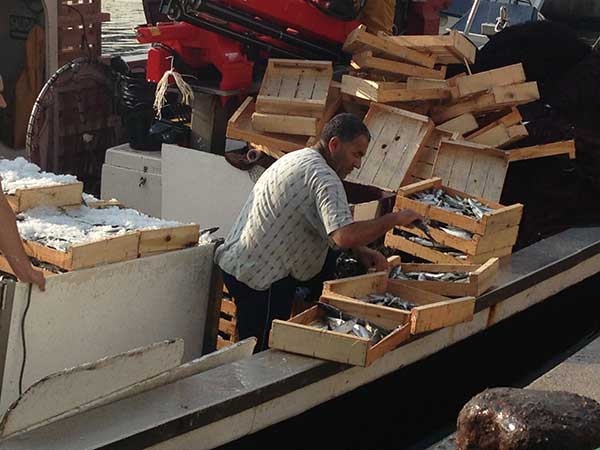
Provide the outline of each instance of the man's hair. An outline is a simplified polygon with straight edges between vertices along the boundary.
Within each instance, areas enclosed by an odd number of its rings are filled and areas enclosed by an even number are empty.
[[[369,142],[371,139],[371,135],[368,129],[361,119],[355,115],[350,113],[341,113],[332,118],[325,126],[321,134],[320,141],[326,147],[331,139],[334,137],[338,137],[343,142],[349,142],[360,136],[365,136]]]

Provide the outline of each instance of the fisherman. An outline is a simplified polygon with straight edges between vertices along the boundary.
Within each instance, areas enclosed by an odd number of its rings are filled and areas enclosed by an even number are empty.
[[[317,146],[296,151],[282,157],[265,171],[259,179],[224,243],[216,250],[215,261],[223,271],[223,280],[229,292],[235,299],[237,310],[237,328],[240,339],[254,336],[258,339],[257,351],[266,349],[272,319],[289,319],[296,287],[302,282],[318,276],[324,265],[330,243],[341,249],[351,249],[353,253],[366,267],[378,270],[388,270],[387,260],[382,254],[365,246],[396,226],[408,226],[423,218],[414,211],[405,209],[372,220],[354,221],[351,213],[342,181],[352,170],[360,167],[371,137],[368,129],[357,116],[345,113],[336,116],[325,126]]]
[[[35,283],[41,290],[45,290],[45,279],[41,271],[34,268],[26,254],[16,224],[16,218],[3,192],[2,185],[2,179],[0,176],[0,251],[10,265],[18,280],[28,283]],[[0,108],[4,108],[6,105],[0,91]]]

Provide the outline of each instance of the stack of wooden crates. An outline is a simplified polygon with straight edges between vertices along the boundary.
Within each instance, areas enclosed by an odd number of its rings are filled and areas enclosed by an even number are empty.
[[[362,365],[366,365],[413,334],[469,320],[472,316],[473,297],[492,287],[498,267],[498,257],[510,255],[517,238],[524,205],[503,205],[499,203],[509,164],[515,161],[558,155],[575,158],[574,141],[505,150],[529,134],[516,107],[540,99],[537,83],[527,81],[523,65],[517,64],[471,75],[470,66],[476,60],[476,46],[455,30],[444,36],[400,36],[372,35],[361,26],[349,35],[343,48],[352,55],[352,63],[339,83],[331,82],[325,120],[342,110],[361,114],[373,137],[361,167],[350,174],[346,180],[397,194],[395,209],[412,208],[434,223],[430,230],[434,245],[423,245],[424,233],[416,228],[395,229],[386,234],[386,245],[429,262],[405,266],[408,271],[417,269],[430,272],[463,271],[470,275],[465,283],[434,281],[389,281],[386,286],[399,293],[405,285],[437,296],[414,292],[407,294],[419,305],[413,314],[401,314],[391,308],[367,304],[359,299],[369,292],[383,292],[382,275],[377,273],[326,284],[324,301],[382,325],[401,325],[390,337],[373,348],[369,343],[338,336],[317,337],[318,331],[306,325],[322,313],[312,309],[285,322],[274,325],[271,343],[276,348]],[[267,129],[250,119],[247,100],[228,124],[228,137],[246,140],[256,148],[277,157],[306,146],[310,141],[284,127]],[[455,196],[479,202],[489,209],[479,220],[423,203],[412,195],[432,189],[439,189]],[[327,339],[334,339],[351,353],[323,354]],[[462,64],[466,72],[447,78],[448,64]],[[440,229],[449,226],[469,232],[460,237]],[[271,91],[271,76],[265,78],[259,97]],[[332,94],[339,89],[340,102],[331,102]],[[305,134],[314,129],[298,127]],[[432,322],[422,319],[431,313]],[[313,344],[294,345],[302,340]]]

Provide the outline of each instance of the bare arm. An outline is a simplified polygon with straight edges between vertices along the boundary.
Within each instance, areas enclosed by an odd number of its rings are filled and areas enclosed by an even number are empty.
[[[42,273],[38,270],[34,269],[30,262],[28,257],[25,252],[16,224],[16,218],[0,187],[0,251],[5,256],[18,279],[25,282],[32,282],[36,284],[43,290],[45,286],[45,280]]]
[[[345,249],[365,246],[382,236],[389,230],[397,226],[407,226],[417,220],[422,219],[421,215],[409,209],[404,209],[397,212],[387,214],[379,218],[365,221],[354,222],[331,233],[331,237],[337,246]]]

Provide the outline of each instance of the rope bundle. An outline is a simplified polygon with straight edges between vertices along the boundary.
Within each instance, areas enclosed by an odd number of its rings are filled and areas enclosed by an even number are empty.
[[[182,94],[182,104],[190,105],[194,98],[194,95],[192,89],[188,83],[184,81],[182,75],[174,70],[172,69],[165,72],[157,85],[155,98],[153,107],[160,119],[161,117],[161,111],[166,103],[166,93],[169,86],[169,78],[172,76],[175,81],[177,87]]]

